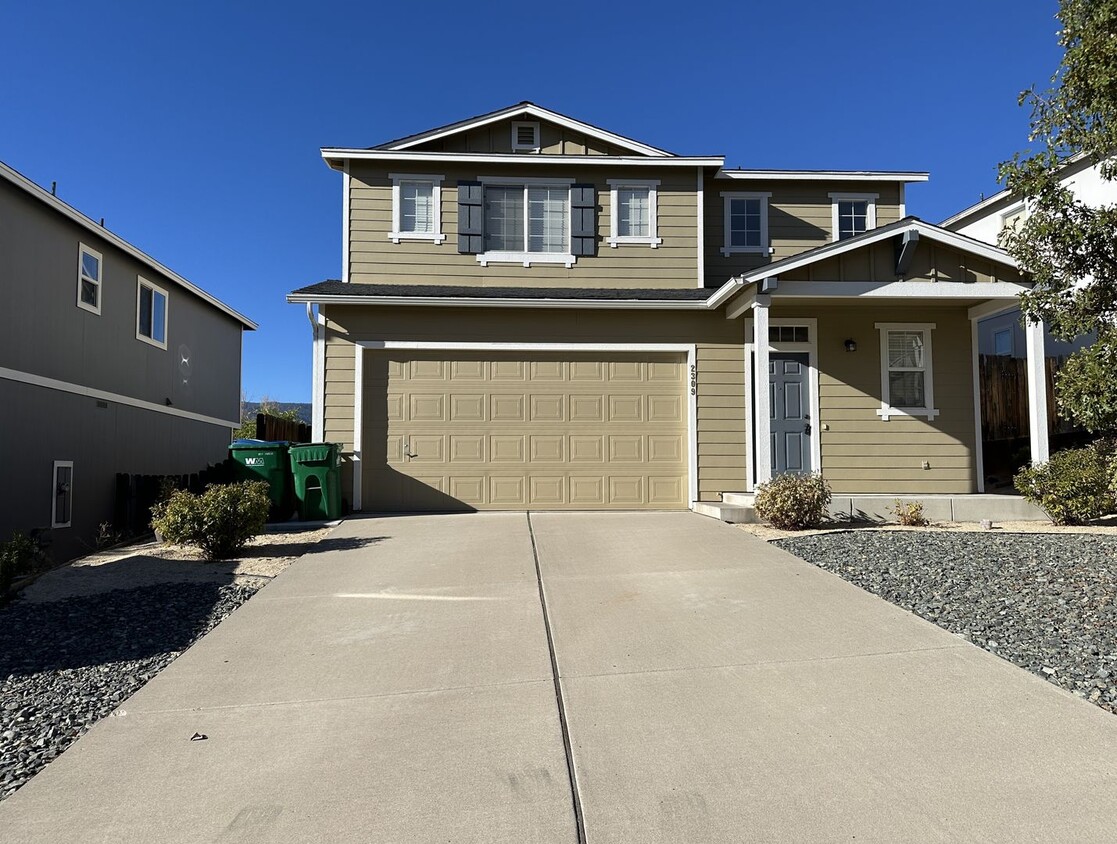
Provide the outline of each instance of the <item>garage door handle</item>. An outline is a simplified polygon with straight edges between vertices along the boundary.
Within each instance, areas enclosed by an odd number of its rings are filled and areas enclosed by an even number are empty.
[[[405,442],[404,449],[404,454],[405,458],[409,459],[413,459],[419,456],[419,455],[411,450],[410,441],[409,439]]]

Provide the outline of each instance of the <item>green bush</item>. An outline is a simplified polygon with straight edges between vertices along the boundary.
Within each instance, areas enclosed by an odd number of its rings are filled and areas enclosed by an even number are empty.
[[[905,502],[900,499],[896,499],[893,506],[889,508],[896,517],[898,523],[903,526],[923,527],[928,525],[929,521],[924,514],[924,510],[922,502],[917,501]]]
[[[771,481],[758,485],[755,500],[755,509],[758,516],[778,529],[787,530],[800,530],[816,527],[826,518],[827,508],[831,500],[831,491],[825,480],[818,474],[803,475],[790,473],[775,476]]]
[[[223,485],[209,485],[200,496],[184,490],[178,490],[152,508],[152,527],[161,534],[165,542],[197,546],[209,560],[227,559],[242,549],[249,540],[263,531],[270,504],[268,483],[261,481]]]
[[[34,541],[26,535],[20,532],[15,532],[7,542],[0,542],[0,596],[7,592],[15,578],[32,572],[36,569],[36,564],[41,558],[40,550]]]
[[[1117,499],[1114,488],[1114,472],[1113,445],[1111,441],[1100,441],[1086,447],[1055,452],[1046,463],[1024,467],[1014,478],[1014,486],[1026,499],[1044,510],[1055,524],[1062,525],[1082,524],[1112,513],[1117,509]]]

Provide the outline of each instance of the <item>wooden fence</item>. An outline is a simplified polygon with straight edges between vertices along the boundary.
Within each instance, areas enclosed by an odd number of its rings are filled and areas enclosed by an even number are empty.
[[[151,509],[168,488],[188,490],[200,494],[208,484],[234,482],[236,477],[232,461],[227,459],[221,463],[210,466],[200,472],[187,475],[138,475],[118,473],[116,479],[113,525],[114,529],[126,535],[136,535],[150,532]]]
[[[980,388],[983,440],[992,441],[1027,437],[1029,433],[1026,369],[1026,359],[981,355],[979,359]],[[1077,428],[1058,416],[1054,394],[1054,377],[1065,361],[1066,357],[1047,357],[1045,367],[1049,430],[1052,434],[1074,432]]]
[[[293,443],[307,443],[311,441],[311,427],[300,421],[280,418],[261,413],[256,416],[256,439],[271,441],[287,441]]]

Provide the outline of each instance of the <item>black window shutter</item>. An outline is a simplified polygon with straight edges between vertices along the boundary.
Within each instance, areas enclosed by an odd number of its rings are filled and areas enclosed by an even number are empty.
[[[478,254],[484,252],[483,239],[483,185],[479,182],[459,181],[457,185],[458,195],[458,252],[465,254]]]
[[[575,185],[571,186],[571,238],[572,254],[576,256],[592,256],[596,254],[597,238],[597,206],[596,189],[594,185]]]

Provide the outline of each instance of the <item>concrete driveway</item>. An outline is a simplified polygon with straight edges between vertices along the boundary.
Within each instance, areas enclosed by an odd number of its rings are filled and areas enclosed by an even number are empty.
[[[0,808],[3,841],[477,842],[983,841],[1111,841],[1117,820],[1117,718],[889,604],[726,525],[691,514],[495,514],[351,519],[83,738]]]

